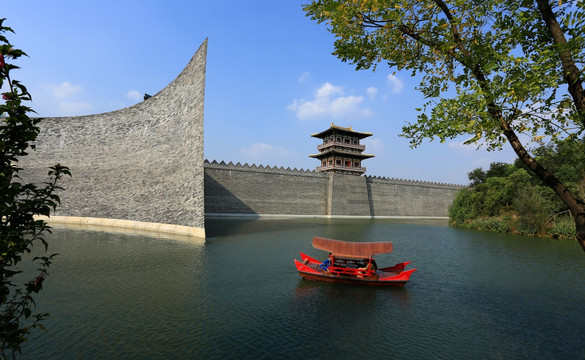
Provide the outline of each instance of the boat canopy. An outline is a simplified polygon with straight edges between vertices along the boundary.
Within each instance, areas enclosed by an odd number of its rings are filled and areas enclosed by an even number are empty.
[[[312,242],[313,247],[319,249],[327,251],[338,257],[359,258],[368,258],[371,256],[378,254],[391,253],[394,249],[391,241],[383,242],[350,242],[319,237],[315,236]]]

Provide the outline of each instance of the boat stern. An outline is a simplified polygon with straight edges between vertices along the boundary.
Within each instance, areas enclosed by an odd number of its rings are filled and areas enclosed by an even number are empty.
[[[416,269],[412,269],[405,271],[399,272],[398,274],[394,273],[391,273],[386,275],[382,275],[379,277],[379,281],[395,282],[407,282],[409,281],[411,276],[414,272],[418,270],[418,269],[414,268]]]
[[[296,259],[294,259],[294,262],[296,267],[299,272],[313,274],[321,274],[320,272],[309,266],[303,262],[301,262]]]

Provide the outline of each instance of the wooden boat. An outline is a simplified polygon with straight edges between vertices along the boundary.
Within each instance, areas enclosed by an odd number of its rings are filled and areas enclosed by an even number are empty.
[[[410,261],[399,263],[390,267],[378,268],[373,258],[374,255],[393,252],[392,242],[350,242],[319,237],[314,237],[312,242],[313,248],[329,251],[329,259],[323,262],[315,259],[301,252],[301,261],[294,259],[295,264],[300,276],[308,280],[312,280],[347,283],[354,283],[383,286],[403,286],[409,281],[411,275],[418,269],[404,270]]]

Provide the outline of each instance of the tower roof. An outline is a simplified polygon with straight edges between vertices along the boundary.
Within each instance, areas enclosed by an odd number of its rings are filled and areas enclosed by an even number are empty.
[[[374,135],[371,133],[354,131],[351,127],[344,127],[338,126],[333,123],[332,122],[330,128],[318,133],[311,134],[311,137],[319,138],[323,138],[328,136],[332,134],[338,134],[336,133],[346,134],[362,139]]]

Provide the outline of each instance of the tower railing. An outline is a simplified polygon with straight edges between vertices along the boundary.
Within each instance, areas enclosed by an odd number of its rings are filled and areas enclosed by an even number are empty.
[[[365,145],[357,145],[334,141],[335,142],[330,142],[325,144],[321,144],[317,146],[317,150],[321,151],[330,147],[335,146],[339,146],[353,149],[363,151],[365,150]]]
[[[320,166],[316,168],[316,171],[325,172],[323,171],[337,170],[354,172],[365,173],[366,171],[366,167],[354,167],[342,165],[327,165],[325,166]]]

